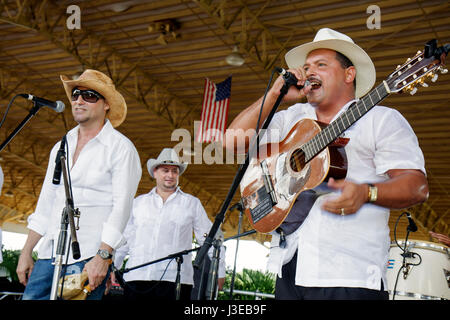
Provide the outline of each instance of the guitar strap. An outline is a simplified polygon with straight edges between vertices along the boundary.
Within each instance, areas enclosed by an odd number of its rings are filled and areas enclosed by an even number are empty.
[[[276,230],[280,235],[280,241],[279,245],[282,249],[286,247],[286,241],[285,236],[290,234],[297,230],[304,221],[308,215],[317,198],[321,195],[315,191],[311,189],[310,190],[306,190],[300,193],[293,205],[290,212],[286,218],[283,222]]]

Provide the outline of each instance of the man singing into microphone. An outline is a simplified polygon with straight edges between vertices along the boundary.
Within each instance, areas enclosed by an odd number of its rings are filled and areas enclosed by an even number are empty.
[[[81,258],[74,261],[67,245],[68,263],[62,269],[67,274],[87,272],[92,293],[86,298],[95,300],[102,299],[113,253],[123,242],[123,232],[129,217],[132,204],[142,172],[138,152],[131,141],[115,129],[125,120],[127,108],[124,98],[116,89],[111,79],[101,72],[94,70],[87,70],[76,80],[70,80],[65,76],[61,76],[65,91],[72,105],[72,115],[78,125],[66,134],[67,143],[66,153],[72,186],[74,207],[80,209],[79,228],[77,235],[81,253]],[[64,183],[52,184],[55,168],[55,159],[60,145],[59,141],[52,149],[46,174],[35,211],[28,219],[29,234],[20,256],[17,271],[20,282],[26,286],[23,299],[29,300],[50,299],[54,267],[51,262],[55,255],[61,221],[61,217],[66,201]],[[41,238],[36,264],[31,257],[33,249]]]
[[[283,224],[273,232],[269,262],[269,269],[278,275],[275,294],[277,299],[387,299],[386,268],[389,246],[389,208],[404,208],[426,200],[428,189],[423,156],[416,137],[409,124],[397,110],[376,106],[343,133],[349,141],[345,148],[348,164],[346,179],[339,180],[331,179],[321,185],[320,189],[300,194]],[[291,86],[283,101],[287,103],[296,103],[287,109],[276,113],[268,128],[277,132],[266,136],[274,137],[279,133],[280,141],[269,141],[275,143],[285,140],[291,129],[300,119],[312,119],[329,124],[350,107],[354,101],[368,93],[375,81],[375,68],[368,54],[348,36],[334,30],[325,28],[318,31],[313,41],[299,46],[288,52],[285,57],[291,73],[298,79],[297,85],[305,87]],[[226,144],[229,149],[239,140],[234,132],[256,128],[262,98],[243,111],[233,120],[226,133]],[[262,120],[267,118],[284,84],[284,79],[280,76],[268,93],[262,112]],[[308,103],[298,103],[306,97]]]

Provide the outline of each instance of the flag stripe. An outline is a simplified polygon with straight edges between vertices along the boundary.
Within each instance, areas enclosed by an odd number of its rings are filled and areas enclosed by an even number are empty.
[[[210,142],[211,141],[210,134],[210,130],[212,122],[214,118],[215,108],[214,109],[215,91],[216,89],[215,84],[210,81],[209,88],[208,106],[208,111],[206,120],[205,125],[205,131],[206,137],[204,138],[206,142]]]
[[[223,141],[223,133],[224,133],[226,128],[225,127],[226,120],[228,112],[229,103],[229,99],[227,99],[224,104],[220,119],[221,120],[219,129],[220,129],[219,135],[220,133],[219,141]]]

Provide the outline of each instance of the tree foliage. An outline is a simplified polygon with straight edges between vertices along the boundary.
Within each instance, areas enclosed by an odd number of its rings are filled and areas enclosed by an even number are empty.
[[[241,290],[245,291],[265,293],[270,294],[274,294],[275,290],[275,276],[268,272],[262,273],[264,272],[244,268],[240,273],[236,273],[234,283],[234,290]],[[230,289],[231,285],[232,274],[232,270],[227,270],[225,282],[224,289]],[[244,295],[238,294],[234,294],[233,297],[234,300],[255,300],[255,296]],[[224,292],[220,292],[218,299],[225,300],[230,299],[229,293]]]

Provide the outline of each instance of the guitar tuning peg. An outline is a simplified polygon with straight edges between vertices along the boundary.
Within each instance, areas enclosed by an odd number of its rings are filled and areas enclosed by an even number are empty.
[[[423,82],[420,83],[422,87],[429,87],[429,85],[427,83]]]
[[[413,88],[412,89],[409,93],[412,95],[413,95],[417,92],[417,88],[415,87]]]
[[[442,67],[438,70],[440,70],[441,74],[447,74],[448,73],[448,69],[442,68]]]
[[[397,65],[396,70],[400,69],[401,67],[401,65]]]
[[[433,74],[433,78],[432,76],[431,80],[433,83],[437,81],[438,77],[438,74]]]

